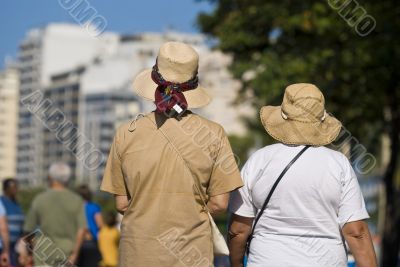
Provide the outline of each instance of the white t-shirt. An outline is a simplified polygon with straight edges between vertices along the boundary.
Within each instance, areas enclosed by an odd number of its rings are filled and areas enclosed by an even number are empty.
[[[292,166],[281,180],[271,198],[267,207],[255,228],[254,237],[251,244],[248,267],[261,266],[282,267],[301,266],[312,267],[347,266],[346,254],[339,228],[348,222],[365,219],[369,217],[365,207],[364,200],[355,174],[348,160],[343,154],[324,147],[310,147]],[[244,186],[232,194],[229,208],[231,212],[244,217],[256,217],[257,213],[261,208],[272,186],[282,171],[304,146],[289,146],[281,144],[275,144],[261,149],[254,153],[246,163],[241,172],[244,182]]]

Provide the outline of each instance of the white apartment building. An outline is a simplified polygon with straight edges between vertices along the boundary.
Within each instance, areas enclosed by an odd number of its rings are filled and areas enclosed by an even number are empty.
[[[64,117],[57,120],[54,116],[50,115],[48,117],[52,119],[45,120],[43,130],[42,128],[43,144],[43,169],[46,170],[50,167],[51,163],[57,161],[61,161],[67,163],[74,171],[76,168],[76,159],[74,147],[78,144],[76,138],[72,138],[68,130],[74,128],[78,128],[80,91],[80,79],[85,70],[84,66],[52,76],[50,86],[44,89],[44,98],[51,100],[47,110],[47,114],[54,114],[55,110],[59,109]],[[68,127],[63,127],[67,122],[70,126]],[[53,128],[52,124],[56,125]]]
[[[88,63],[93,60],[96,56],[101,55],[106,56],[114,51],[118,42],[118,35],[110,33],[105,33],[100,37],[95,38],[87,34],[85,30],[77,25],[65,24],[49,24],[48,26],[41,28],[34,29],[28,32],[25,38],[19,46],[18,61],[20,73],[20,98],[23,99],[38,90],[43,92],[45,88],[50,86],[52,75],[67,71]],[[19,121],[17,163],[17,178],[24,182],[33,185],[41,185],[47,175],[46,165],[43,161],[44,150],[43,131],[43,122],[39,121],[21,102],[19,113]]]
[[[0,181],[6,178],[14,178],[16,174],[16,153],[17,137],[18,115],[19,78],[18,70],[13,66],[7,66],[4,70],[0,72]]]

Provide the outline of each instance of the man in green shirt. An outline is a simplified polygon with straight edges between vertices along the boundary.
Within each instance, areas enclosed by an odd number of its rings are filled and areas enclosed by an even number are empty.
[[[59,162],[50,165],[48,179],[50,188],[36,197],[33,201],[25,222],[24,231],[30,234],[32,241],[35,266],[40,265],[57,266],[72,265],[76,262],[83,239],[86,227],[86,220],[84,212],[84,204],[82,198],[66,188],[71,175],[71,170],[69,166],[64,163]]]

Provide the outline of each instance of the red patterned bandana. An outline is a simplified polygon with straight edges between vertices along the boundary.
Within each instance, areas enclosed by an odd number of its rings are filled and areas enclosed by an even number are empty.
[[[188,106],[187,101],[183,93],[185,91],[196,89],[198,86],[198,78],[197,74],[191,79],[183,83],[173,83],[165,80],[159,72],[157,64],[153,68],[151,76],[153,80],[158,86],[155,92],[155,96],[156,112],[161,113],[170,113],[173,109],[179,114],[186,110]]]

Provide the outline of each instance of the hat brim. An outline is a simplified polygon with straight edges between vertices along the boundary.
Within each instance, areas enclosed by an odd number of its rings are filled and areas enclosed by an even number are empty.
[[[291,120],[289,119],[285,120],[282,116],[281,106],[265,106],[260,111],[260,117],[263,125],[268,134],[276,140],[285,144],[294,145],[304,145],[323,146],[332,143],[338,136],[341,130],[342,125],[340,121],[327,113],[325,120],[320,122],[308,123]]]
[[[152,80],[151,75],[152,69],[146,69],[137,75],[133,83],[133,89],[136,94],[142,97],[147,100],[151,101],[155,101],[155,90],[157,89],[158,85]],[[210,95],[206,91],[206,89],[199,85],[197,88],[183,92],[188,104],[188,108],[198,108],[203,107],[209,104],[212,99]]]

